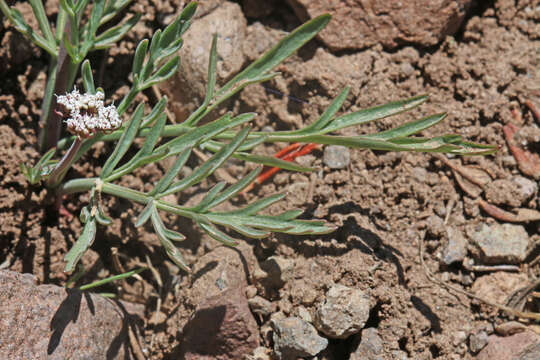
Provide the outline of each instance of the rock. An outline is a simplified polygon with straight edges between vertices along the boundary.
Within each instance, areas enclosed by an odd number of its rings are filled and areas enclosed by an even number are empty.
[[[376,328],[367,328],[362,331],[361,336],[357,336],[354,343],[357,345],[353,345],[353,350],[350,356],[350,360],[375,360],[382,359],[384,353],[383,342],[379,335]]]
[[[271,313],[275,311],[275,308],[271,302],[260,296],[256,296],[248,300],[248,303],[253,313],[263,316],[267,316],[271,314]]]
[[[536,359],[540,358],[540,336],[530,331],[520,333],[506,337],[501,337],[494,335],[489,336],[487,346],[482,349],[476,358],[479,360],[504,360],[511,359],[515,360]]]
[[[538,185],[533,181],[521,176],[516,176],[510,179],[499,179],[487,184],[485,188],[486,199],[491,203],[498,205],[505,205],[513,207],[519,207],[525,204],[538,190]]]
[[[508,336],[513,335],[517,333],[526,331],[527,327],[523,324],[519,322],[515,321],[509,321],[504,323],[496,325],[495,330],[498,335],[504,336]]]
[[[330,145],[325,147],[323,157],[323,161],[325,165],[332,169],[341,169],[345,168],[349,165],[350,161],[350,152],[348,148],[344,146],[336,145]]]
[[[441,259],[443,264],[448,266],[456,262],[462,262],[467,254],[467,241],[461,231],[453,227],[447,227],[448,243],[443,250]]]
[[[125,350],[129,348],[128,331],[129,322],[132,316],[127,313],[124,307],[120,307],[108,299],[94,294],[52,285],[36,285],[36,278],[32,275],[0,270],[0,359],[122,359],[131,357]]]
[[[272,256],[260,264],[261,269],[266,273],[266,277],[261,280],[265,286],[269,286],[273,288],[280,288],[289,280],[293,277],[294,273],[294,260],[284,258],[277,256]]]
[[[364,326],[369,316],[370,308],[370,299],[368,295],[361,290],[350,288],[336,283],[326,294],[325,301],[318,308],[314,317],[314,323],[318,330],[331,338],[335,338],[344,339],[351,335],[359,332]]]
[[[193,266],[191,278],[193,283],[192,283],[190,295],[190,302],[194,307],[203,302],[208,298],[220,294],[229,288],[240,288],[244,289],[248,286],[247,276],[253,272],[257,261],[250,246],[244,242],[240,242],[238,246],[234,248],[230,248],[225,246],[219,246],[203,256],[199,258]]]
[[[470,351],[474,354],[478,353],[478,352],[486,346],[488,342],[488,334],[484,331],[480,331],[480,332],[476,334],[472,334],[469,339],[469,345]]]
[[[504,224],[494,224],[490,226],[482,224],[478,230],[472,233],[471,238],[476,246],[478,251],[474,252],[475,258],[484,264],[518,264],[525,260],[527,253],[527,249],[529,242],[529,237],[524,227],[520,225]]]
[[[289,359],[294,360],[298,357],[314,356],[326,348],[328,344],[328,340],[318,335],[316,330],[312,325],[305,321],[296,317],[289,317],[278,320],[272,320],[271,324],[274,331],[273,339],[274,343],[274,350],[277,358],[285,360]]]
[[[252,355],[248,355],[245,360],[271,360],[270,356],[271,350],[264,347],[258,347],[253,351]]]
[[[259,345],[258,326],[250,311],[243,289],[239,288],[232,288],[210,298],[198,306],[193,316],[185,326],[183,330],[183,336],[181,345],[182,355],[186,360],[207,359],[233,360],[242,358],[244,354],[251,354]]]
[[[440,0],[400,1],[396,0],[384,1],[351,1],[338,3],[319,0],[288,0],[298,17],[303,21],[313,18],[324,13],[329,13],[333,16],[332,20],[324,30],[320,33],[319,37],[328,47],[334,51],[346,49],[362,49],[379,43],[388,48],[393,48],[406,43],[412,43],[424,46],[433,46],[448,36],[457,32],[473,1],[469,0],[448,1]]]
[[[195,21],[184,35],[184,45],[179,53],[182,60],[178,73],[166,82],[160,85],[165,94],[169,97],[169,104],[179,122],[184,119],[196,109],[205,96],[208,79],[208,63],[213,34],[218,34],[217,50],[218,58],[216,69],[217,73],[218,84],[222,84],[238,72],[242,68],[244,61],[244,55],[242,48],[245,37],[247,22],[238,4],[225,1],[207,15]]]
[[[476,295],[484,298],[489,301],[500,304],[504,304],[509,296],[515,291],[529,284],[529,280],[526,274],[519,274],[503,272],[495,272],[497,273],[488,274],[477,278],[471,288],[472,292]]]

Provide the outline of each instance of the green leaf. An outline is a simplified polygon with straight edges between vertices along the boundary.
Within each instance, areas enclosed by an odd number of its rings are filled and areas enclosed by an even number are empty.
[[[304,212],[302,209],[297,209],[293,210],[287,211],[276,216],[274,217],[279,220],[287,221],[295,219],[299,216]]]
[[[140,214],[135,223],[135,227],[139,227],[143,225],[147,222],[151,215],[154,207],[155,207],[153,198],[146,205]]]
[[[80,285],[79,290],[83,291],[113,282],[113,281],[122,280],[138,274],[144,270],[146,270],[146,268],[141,268],[134,270],[130,271],[120,274],[108,277],[104,279],[99,280],[86,285],[81,286]]]
[[[111,224],[112,223],[112,219],[104,212],[100,204],[98,204],[97,207],[97,211],[95,215],[96,221],[101,225],[102,225],[106,226]]]
[[[176,160],[166,173],[160,180],[149,194],[151,196],[158,195],[167,190],[174,179],[185,164],[189,158],[191,154],[191,149],[189,148],[179,155]]]
[[[87,58],[83,63],[81,69],[83,84],[86,93],[95,94],[96,92],[93,78],[91,66],[90,67],[90,62]]]
[[[81,235],[74,245],[68,253],[65,258],[66,263],[65,271],[69,272],[73,271],[76,265],[80,259],[84,254],[90,247],[95,239],[96,233],[96,221],[93,217],[86,222]]]
[[[218,91],[218,96],[225,94],[227,91],[240,82],[258,77],[266,73],[279,64],[307,42],[310,40],[326,26],[330,20],[330,15],[326,14],[317,17],[297,28],[283,39],[275,46],[260,58],[254,62],[228,82]]]
[[[134,114],[130,120],[127,126],[117,144],[113,152],[104,165],[100,177],[101,179],[105,179],[112,173],[114,169],[131,145],[138,132],[141,121],[143,116],[144,109],[144,105],[142,102],[136,109]]]
[[[254,181],[260,173],[263,167],[259,167],[252,171],[245,177],[233,185],[229,187],[223,192],[218,195],[214,200],[207,205],[200,208],[199,211],[203,213],[229,199],[236,195]]]
[[[186,32],[189,27],[190,23],[190,21],[195,14],[197,7],[197,2],[192,2],[187,5],[186,5],[179,16],[181,20],[181,27],[179,30],[179,36],[181,36]]]
[[[136,49],[135,54],[133,59],[132,72],[133,75],[138,75],[142,69],[142,65],[144,61],[149,42],[149,39],[145,39],[140,42],[139,43]]]
[[[256,115],[253,113],[242,114],[232,119],[229,113],[214,121],[194,129],[169,141],[158,148],[160,150],[167,147],[170,151],[170,155],[175,155],[183,151],[188,148],[191,148],[212,138],[218,134],[252,120],[255,116]]]
[[[371,138],[379,139],[384,140],[389,140],[395,138],[400,138],[409,136],[417,133],[425,129],[435,125],[441,121],[446,117],[446,113],[437,114],[428,116],[413,122],[409,122],[401,126],[385,131],[374,134],[367,135]]]
[[[157,210],[154,204],[152,209],[151,218],[154,229],[166,252],[170,259],[178,266],[187,272],[190,271],[188,266],[178,249],[174,245],[167,236],[167,233],[165,227],[160,218]]]
[[[112,174],[105,179],[105,181],[110,182],[115,180],[123,176],[132,172],[136,169],[145,165],[159,161],[166,157],[167,153],[166,149],[160,152],[155,152],[148,155],[140,156],[133,160],[133,158],[124,165],[115,170]]]
[[[179,56],[175,56],[167,62],[161,67],[147,80],[141,85],[140,90],[143,90],[156,84],[166,80],[175,74],[178,69],[180,62]]]
[[[125,23],[118,25],[107,30],[95,38],[93,49],[99,50],[100,49],[104,49],[114,45],[118,41],[124,37],[126,33],[130,31],[136,24],[140,20],[141,14],[136,14],[136,15],[127,20]]]
[[[107,1],[107,5],[104,11],[104,16],[102,16],[100,23],[100,25],[102,25],[109,21],[116,16],[116,14],[120,11],[132,1],[133,0],[115,0],[113,1]]]
[[[78,0],[76,4],[74,4],[73,9],[74,13],[77,14],[82,15],[82,14],[86,8],[89,2],[89,0]]]
[[[203,229],[206,233],[214,239],[222,243],[227,246],[233,247],[238,245],[238,244],[237,240],[229,236],[215,227],[209,223],[199,222],[197,222],[197,225]]]
[[[228,225],[223,225],[243,235],[251,238],[260,239],[267,237],[271,234],[270,233],[269,231],[260,230],[247,226],[232,222],[230,222],[226,224]]]
[[[69,0],[69,4],[67,0],[59,0],[60,7],[71,17],[75,17],[75,13],[71,3],[73,2]]]
[[[47,42],[53,46],[55,45],[55,40],[47,18],[43,4],[41,0],[29,0],[30,4],[33,10],[35,16],[37,20],[42,33],[45,38],[46,38]]]
[[[235,210],[227,212],[229,214],[253,215],[275,203],[283,199],[287,195],[282,193],[280,194],[275,194],[271,196],[261,199],[250,204],[240,209]]]
[[[150,125],[154,122],[156,118],[166,115],[164,112],[166,107],[168,98],[164,95],[153,108],[150,114],[147,115],[143,120],[141,127],[142,128],[148,127]]]
[[[209,59],[208,72],[208,81],[206,95],[200,107],[188,117],[185,124],[191,124],[193,119],[197,119],[202,112],[207,108],[214,96],[214,92],[217,79],[217,73],[216,69],[217,65],[217,34],[214,34],[211,47]]]
[[[187,238],[182,234],[177,232],[169,229],[165,229],[165,233],[167,236],[167,238],[173,241],[183,241]]]
[[[190,208],[191,211],[196,212],[200,212],[204,213],[205,212],[201,210],[214,201],[215,197],[216,198],[226,185],[226,182],[223,182],[223,181],[218,183],[210,189],[199,203],[195,206]]]
[[[105,0],[94,0],[92,9],[88,25],[87,41],[92,41],[98,28],[100,24],[101,19],[103,15],[105,3]]]
[[[246,127],[241,130],[238,133],[231,141],[228,145],[224,147],[196,169],[188,176],[180,181],[175,183],[165,191],[159,191],[158,195],[163,196],[181,191],[201,181],[210,175],[226,161],[241,144],[245,139],[250,131],[250,127]]]
[[[349,87],[346,87],[332,102],[328,108],[327,108],[323,114],[317,121],[310,125],[304,128],[296,133],[306,133],[323,129],[330,123],[333,117],[339,110],[346,99],[348,95],[349,91]]]
[[[340,116],[331,122],[324,128],[322,133],[326,133],[372,121],[378,120],[410,110],[413,108],[418,106],[427,100],[428,96],[424,95],[422,96],[418,96],[403,100],[392,102],[382,105],[366,109]]]
[[[64,47],[70,58],[73,63],[77,63],[78,61],[78,53],[77,51],[71,43],[68,36],[64,36]]]

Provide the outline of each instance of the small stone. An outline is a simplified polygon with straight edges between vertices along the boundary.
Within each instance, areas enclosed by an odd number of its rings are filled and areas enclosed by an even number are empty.
[[[287,281],[291,279],[294,274],[293,272],[294,266],[294,260],[288,259],[282,257],[276,256],[271,256],[261,264],[261,269],[266,273],[266,277],[262,279],[263,282],[268,284],[271,287],[277,288],[281,288]]]
[[[504,336],[508,336],[513,335],[517,333],[522,332],[527,330],[527,327],[523,324],[516,321],[510,321],[500,324],[495,327],[495,330],[499,335]]]
[[[259,315],[263,316],[267,316],[271,314],[275,310],[273,304],[269,301],[260,296],[256,296],[248,300],[248,303],[252,312]]]
[[[255,286],[251,285],[250,285],[246,287],[246,296],[249,300],[257,295],[257,288]]]
[[[247,356],[246,360],[271,360],[270,355],[271,350],[264,347],[258,347],[253,351],[252,355]]]
[[[533,181],[522,176],[515,176],[508,179],[499,179],[487,184],[485,189],[486,199],[491,203],[498,205],[505,205],[513,207],[519,207],[526,203],[538,190],[538,185]]]
[[[332,169],[341,169],[345,168],[349,165],[350,161],[350,152],[348,148],[344,146],[336,145],[330,145],[325,147],[323,157],[323,161],[325,165]]]
[[[289,317],[281,320],[272,320],[271,324],[274,331],[273,339],[274,343],[274,350],[278,359],[295,359],[299,357],[315,356],[328,346],[328,340],[318,335],[316,329],[309,323],[296,317]]]
[[[448,242],[442,253],[442,262],[446,265],[450,265],[456,262],[462,262],[467,254],[467,241],[461,231],[453,227],[448,227],[447,230]]]
[[[382,359],[384,351],[383,342],[376,328],[367,328],[362,330],[361,337],[359,335],[355,341],[357,347],[353,346],[353,351],[350,355],[350,360],[375,360]]]
[[[474,255],[482,264],[518,264],[525,260],[527,253],[527,249],[529,242],[529,237],[524,227],[520,225],[504,224],[495,224],[490,226],[482,224],[479,230],[473,233],[471,237],[478,250]]]
[[[476,334],[472,334],[469,339],[469,347],[472,353],[475,354],[481,350],[487,345],[488,341],[488,334],[484,331],[480,331],[480,332]]]
[[[456,346],[457,346],[462,343],[467,339],[467,333],[463,331],[458,331],[453,334],[453,345]]]
[[[318,330],[322,332],[331,338],[345,339],[351,335],[359,332],[364,326],[369,316],[370,308],[370,299],[368,295],[360,290],[351,288],[338,284],[336,284],[327,292],[325,302],[320,305],[315,314],[314,323]]]

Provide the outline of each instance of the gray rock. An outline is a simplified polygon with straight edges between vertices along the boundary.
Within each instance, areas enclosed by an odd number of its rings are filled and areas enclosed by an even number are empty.
[[[491,203],[498,205],[505,205],[513,207],[519,207],[525,204],[538,190],[538,186],[536,182],[521,176],[515,176],[508,179],[499,179],[487,184],[485,189],[486,199]]]
[[[353,346],[353,350],[350,355],[350,360],[376,360],[383,359],[384,348],[383,347],[383,342],[379,335],[376,328],[367,328],[362,331],[361,336],[356,335],[358,337],[355,341],[356,346]]]
[[[462,262],[467,254],[467,241],[461,231],[453,227],[447,227],[448,243],[443,250],[441,259],[443,264],[448,265],[457,262]]]
[[[318,330],[331,338],[335,338],[344,339],[351,335],[359,332],[364,326],[369,316],[370,308],[370,300],[369,295],[360,290],[351,288],[338,284],[336,284],[327,292],[325,302],[320,305],[315,314],[314,323]]]
[[[275,311],[275,308],[271,302],[260,296],[255,296],[247,301],[253,313],[263,316],[267,316],[271,314],[271,313]]]
[[[233,288],[209,298],[198,306],[193,316],[185,326],[182,332],[183,336],[181,344],[182,358],[188,360],[203,359],[217,359],[228,360],[241,359],[243,355],[252,353],[259,345],[259,337],[258,326],[250,310],[242,288]]]
[[[127,330],[130,317],[125,308],[121,308],[108,299],[94,294],[52,285],[36,285],[36,278],[32,275],[3,270],[0,273],[0,359],[119,359],[130,358],[130,354],[126,354],[129,344]]]
[[[325,147],[323,157],[323,161],[325,165],[332,169],[341,169],[345,168],[349,165],[350,161],[350,152],[348,148],[344,146],[336,145],[330,145]]]
[[[481,263],[488,264],[519,264],[525,259],[529,242],[529,238],[527,233],[523,226],[519,225],[505,224],[494,224],[490,226],[482,224],[479,229],[471,234],[471,238],[477,249],[474,255]]]
[[[488,344],[488,334],[484,331],[480,331],[480,332],[476,334],[472,334],[469,339],[469,345],[470,351],[474,354],[478,353],[481,350]]]
[[[305,321],[296,317],[289,317],[278,320],[272,320],[271,324],[274,331],[273,339],[274,343],[274,350],[278,359],[286,360],[290,359],[292,360],[301,357],[314,356],[323,350],[328,346],[328,340],[318,335],[316,330],[312,325]]]

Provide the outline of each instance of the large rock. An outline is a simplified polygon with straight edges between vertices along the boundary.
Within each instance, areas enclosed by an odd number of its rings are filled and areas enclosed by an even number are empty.
[[[344,339],[353,334],[360,332],[369,317],[370,307],[370,298],[365,292],[338,284],[336,284],[327,292],[325,302],[320,305],[315,314],[315,325],[319,331],[332,338]]]
[[[128,335],[128,323],[130,316],[125,310],[109,299],[93,294],[51,285],[36,285],[36,280],[33,275],[2,270],[0,274],[0,359],[122,359],[131,357],[125,350],[129,348]]]
[[[195,21],[184,35],[184,45],[180,51],[181,63],[179,72],[166,82],[160,85],[165,94],[169,97],[169,106],[173,111],[178,121],[185,119],[198,107],[205,95],[208,81],[208,65],[213,34],[218,34],[217,49],[217,74],[218,84],[222,84],[238,72],[242,68],[244,61],[244,55],[242,48],[245,37],[247,22],[238,4],[225,1],[205,16]]]
[[[525,360],[540,359],[540,335],[534,333],[530,331],[520,333],[506,337],[501,337],[494,335],[489,336],[488,341],[488,345],[480,351],[477,357],[478,360],[504,360],[508,359],[519,360]]]
[[[448,1],[444,0],[424,0],[408,1],[390,0],[384,1],[366,0],[342,1],[307,0],[288,0],[289,4],[293,7],[298,17],[303,21],[313,18],[324,13],[332,13],[333,19],[329,24],[319,35],[320,39],[332,50],[354,49],[362,49],[379,43],[388,48],[394,48],[402,44],[412,43],[424,46],[431,46],[436,44],[447,36],[457,32],[473,0]]]
[[[193,317],[184,328],[181,348],[183,352],[182,356],[187,360],[204,359],[230,360],[241,359],[243,355],[252,353],[259,345],[258,326],[250,311],[246,297],[242,288],[233,288],[225,291],[208,299],[203,303],[199,305]]]

